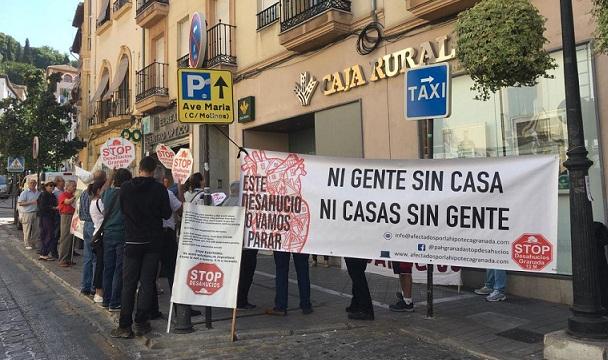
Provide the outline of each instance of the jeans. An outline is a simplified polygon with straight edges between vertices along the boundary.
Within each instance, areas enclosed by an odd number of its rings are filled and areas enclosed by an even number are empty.
[[[154,289],[160,255],[157,250],[155,251],[150,244],[143,244],[141,245],[125,245],[124,250],[123,277],[122,297],[121,304],[122,304],[119,321],[119,327],[124,328],[129,328],[133,322],[133,312],[135,305],[135,294],[137,290],[138,283],[140,283],[137,302],[137,310],[135,314],[135,323],[142,324],[149,320],[150,314],[156,296]]]
[[[507,275],[505,270],[486,269],[486,277],[485,286],[491,289],[496,290],[504,294],[506,287]]]
[[[275,308],[282,311],[287,309],[288,301],[288,278],[290,257],[291,253],[274,251],[274,257],[276,269],[275,287],[276,285]],[[308,309],[312,307],[310,300],[310,287],[309,268],[308,261],[309,255],[305,254],[293,253],[294,265],[296,270],[297,276],[300,300],[300,309]]]
[[[103,278],[103,287],[104,291],[103,300],[103,304],[108,304],[110,308],[118,308],[121,304],[122,281],[123,271],[123,255],[125,244],[123,235],[115,232],[105,232],[103,239],[103,259],[104,263]]]
[[[365,273],[365,270],[367,266],[367,259],[351,258],[345,257],[344,259],[346,264],[348,273],[352,281],[352,297],[350,306],[355,310],[370,314],[374,314],[372,301]]]
[[[258,249],[243,249],[242,253],[239,282],[238,285],[237,302],[237,306],[241,307],[248,304],[248,293],[252,284],[257,263],[257,259]]]
[[[40,238],[42,245],[40,251],[40,255],[44,256],[48,255],[50,250],[52,249],[55,238],[53,237],[54,225],[54,215],[48,216],[44,215],[40,217]]]
[[[81,281],[81,291],[93,291],[94,289],[92,285],[93,278],[93,274],[96,263],[96,259],[91,246],[93,232],[94,230],[94,225],[92,221],[85,221],[84,224],[83,235],[84,239],[84,250],[83,269]]]

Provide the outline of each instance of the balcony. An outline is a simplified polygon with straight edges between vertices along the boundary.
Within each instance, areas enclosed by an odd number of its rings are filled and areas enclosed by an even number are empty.
[[[281,0],[281,32],[279,35],[279,41],[283,46],[292,51],[301,52],[321,47],[335,40],[349,32],[352,19],[351,6],[351,1],[343,0]]]
[[[208,47],[207,60],[208,58],[207,67],[212,68],[232,68],[236,66],[236,60],[234,44],[235,26],[226,24],[220,22],[208,30],[207,35]]]
[[[169,0],[137,0],[136,15],[136,22],[138,26],[145,28],[149,28],[153,26],[168,15],[169,11]]]
[[[112,102],[111,98],[106,100],[98,100],[95,105],[95,112],[93,117],[89,121],[89,126],[92,131],[101,131],[108,128],[108,124],[107,120],[110,116],[112,106]]]
[[[180,68],[188,68],[189,66],[189,55],[187,54],[177,59],[177,67]]]
[[[128,11],[132,6],[132,1],[130,0],[115,0],[113,4],[113,16],[116,20],[118,18]]]
[[[406,0],[406,10],[410,12],[417,17],[428,21],[446,17],[456,14],[473,6],[478,0]]]
[[[257,29],[258,31],[275,22],[279,20],[280,14],[280,2],[278,2],[263,10],[257,14]]]
[[[156,108],[168,107],[169,103],[169,98],[167,78],[168,64],[154,62],[136,73],[137,84],[136,103],[137,107],[140,112],[147,112]]]
[[[103,99],[96,102],[95,109],[95,115],[89,121],[89,126],[92,131],[100,131],[110,127],[117,126],[130,123],[132,110],[130,99],[130,90],[122,88],[115,92],[108,98],[107,96]]]
[[[99,35],[109,28],[111,23],[110,14],[110,10],[109,5],[100,15],[97,19],[96,22],[96,31],[97,35]]]

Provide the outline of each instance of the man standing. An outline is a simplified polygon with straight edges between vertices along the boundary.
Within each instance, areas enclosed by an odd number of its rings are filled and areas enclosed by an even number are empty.
[[[28,188],[21,193],[18,199],[18,204],[20,207],[20,219],[23,226],[24,244],[26,249],[30,250],[34,247],[39,236],[39,224],[37,216],[37,202],[40,192],[36,190],[37,180],[31,179],[28,183]]]
[[[358,320],[374,320],[374,313],[372,301],[365,273],[365,270],[367,266],[367,259],[354,258],[344,257],[348,273],[352,281],[352,297],[350,305],[346,309],[349,319]]]
[[[412,298],[412,273],[413,263],[407,262],[393,262],[393,272],[399,275],[400,284],[402,291],[401,293],[397,292],[398,301],[396,303],[389,306],[390,311],[399,312],[414,312],[414,304]]]
[[[130,338],[134,335],[141,336],[152,330],[149,321],[150,313],[155,296],[154,289],[162,245],[163,224],[162,220],[171,218],[172,213],[167,190],[153,178],[156,167],[156,160],[148,155],[139,162],[139,170],[140,176],[121,185],[120,193],[120,204],[124,217],[126,242],[123,263],[123,275],[122,302],[118,328],[111,331],[111,336],[118,338]],[[135,295],[138,283],[140,283],[137,308],[135,315],[135,333],[131,327],[133,320],[133,312],[135,305]]]
[[[287,315],[288,295],[288,278],[290,257],[293,256],[295,270],[296,270],[299,292],[301,312],[305,315],[311,314],[313,311],[310,299],[310,287],[309,266],[308,262],[309,254],[293,253],[278,251],[273,251],[276,272],[275,285],[276,289],[275,300],[275,304],[274,308],[266,310],[266,314],[283,316]]]
[[[75,200],[74,193],[76,189],[76,181],[70,181],[67,183],[66,190],[59,196],[58,207],[60,215],[60,236],[58,248],[59,252],[59,267],[68,267],[75,264],[71,261],[72,241],[72,235],[70,232],[71,222],[75,209],[73,205]]]

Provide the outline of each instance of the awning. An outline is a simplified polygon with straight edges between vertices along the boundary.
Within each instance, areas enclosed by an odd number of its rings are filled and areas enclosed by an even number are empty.
[[[89,107],[94,108],[95,102],[100,99],[103,94],[103,92],[108,84],[109,80],[109,76],[108,72],[104,72],[104,73],[101,78],[97,89],[90,101],[91,106]]]
[[[108,20],[109,18],[109,4],[110,0],[103,0],[101,7],[101,11],[100,11],[98,16],[97,23],[99,23],[105,20]]]
[[[116,71],[115,76],[108,90],[102,99],[107,101],[120,86],[125,78],[129,66],[129,62],[127,56],[123,56]]]

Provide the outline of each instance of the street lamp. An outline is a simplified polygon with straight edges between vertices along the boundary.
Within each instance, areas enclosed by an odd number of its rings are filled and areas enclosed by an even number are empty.
[[[569,148],[567,153],[568,157],[564,164],[569,173],[570,185],[570,210],[573,286],[573,304],[571,308],[572,314],[568,321],[568,333],[575,337],[596,339],[603,338],[608,338],[608,318],[603,315],[603,309],[601,305],[600,290],[601,285],[598,270],[599,255],[592,231],[593,225],[593,214],[587,191],[588,170],[593,163],[587,156],[588,152],[585,147],[581,108],[572,7],[572,0],[560,0],[564,66],[568,137]]]

